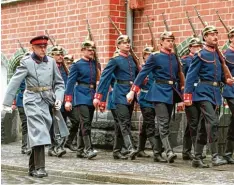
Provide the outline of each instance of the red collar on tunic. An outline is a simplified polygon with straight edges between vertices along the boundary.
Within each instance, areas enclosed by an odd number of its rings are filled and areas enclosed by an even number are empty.
[[[173,53],[172,52],[167,50],[163,48],[161,48],[160,52],[161,52],[165,53],[169,55]]]
[[[127,58],[128,56],[129,55],[120,51],[119,54],[120,55]]]
[[[207,51],[214,52],[216,51],[214,47],[207,45],[206,46],[205,44],[204,49],[206,49]]]

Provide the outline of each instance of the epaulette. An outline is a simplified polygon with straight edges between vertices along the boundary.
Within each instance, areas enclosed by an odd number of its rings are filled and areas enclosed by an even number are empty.
[[[200,59],[201,60],[207,63],[214,63],[215,61],[216,60],[212,61],[209,61],[201,57],[201,53],[199,53],[203,50],[202,49],[198,51],[197,54]]]
[[[159,54],[161,52],[159,51],[154,51],[156,52],[152,52],[152,55]]]

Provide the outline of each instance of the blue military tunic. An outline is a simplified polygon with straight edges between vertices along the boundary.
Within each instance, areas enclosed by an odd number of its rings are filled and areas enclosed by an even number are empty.
[[[221,100],[221,96],[220,87],[218,86],[213,86],[209,84],[203,83],[200,81],[221,82],[222,72],[221,64],[218,56],[217,52],[213,51],[209,51],[208,49],[204,48],[194,55],[194,57],[187,74],[184,93],[188,94],[192,94],[193,91],[193,98],[192,96],[193,101],[208,101],[215,105],[221,105],[222,101]],[[200,80],[196,88],[194,90],[194,84],[197,79],[198,75]]]
[[[126,96],[130,90],[131,86],[132,85],[128,84],[118,83],[119,80],[124,81],[127,83],[133,82],[135,79],[138,71],[137,68],[136,64],[135,64],[131,55],[125,56],[123,56],[125,55],[120,53],[120,55],[113,58],[109,61],[105,69],[103,70],[99,84],[97,89],[97,93],[100,94],[104,95],[108,89],[107,87],[111,84],[112,76],[113,73],[117,82],[114,85],[113,92],[112,96],[114,105],[115,104],[119,104],[130,105],[127,101]]]
[[[192,61],[193,57],[193,56],[190,52],[190,54],[185,56],[181,58],[181,61],[183,65],[183,71],[185,78],[187,74],[187,73]]]
[[[233,77],[234,75],[234,49],[230,47],[230,48],[227,49],[224,54],[227,60],[227,62],[226,63]],[[223,97],[228,98],[234,98],[234,85],[230,86],[226,84],[224,87],[223,92]]]
[[[112,89],[109,93],[108,98],[107,109],[110,110],[116,109],[116,106],[113,99],[113,89],[115,81],[115,79],[114,75],[112,75],[111,86]],[[106,99],[105,95],[103,98],[104,99]]]
[[[152,104],[153,103],[145,100],[145,96],[147,95],[148,91],[154,82],[153,73],[150,73],[148,76],[148,80],[146,84],[142,84],[141,87],[140,85],[141,91],[138,98],[138,102],[141,108],[146,108],[146,107],[150,108],[154,108],[154,105]]]
[[[19,107],[23,107],[23,94],[25,90],[25,85],[26,87],[25,82],[25,81],[24,79],[20,85],[19,90],[18,88],[19,91],[16,97],[16,106]]]
[[[150,55],[145,64],[142,70],[138,75],[134,83],[134,85],[135,85],[139,87],[142,83],[146,76],[152,71],[153,77],[154,82],[153,83],[145,97],[145,100],[152,102],[161,102],[169,104],[174,104],[172,103],[180,102],[182,99],[181,95],[179,91],[178,86],[167,84],[156,83],[156,80],[163,80],[172,81],[176,83],[180,82],[179,81],[178,74],[178,64],[175,55],[172,53],[168,53],[167,51],[163,51],[161,50],[160,52],[156,52]]]
[[[65,94],[65,95],[71,97],[72,97],[73,94],[74,102],[74,106],[81,105],[87,105],[92,106],[93,104],[93,98],[95,93],[96,79],[96,62],[93,60],[88,61],[82,58],[75,63],[72,64],[69,74]],[[94,89],[86,86],[89,85],[93,85]],[[74,91],[74,96],[73,93],[73,89]],[[86,85],[82,85],[82,84],[86,84]],[[66,96],[65,99],[66,101]]]

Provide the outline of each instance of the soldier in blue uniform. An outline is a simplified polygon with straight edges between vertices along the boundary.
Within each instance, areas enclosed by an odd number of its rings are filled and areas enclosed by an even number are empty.
[[[52,141],[52,145],[50,147],[48,151],[48,155],[50,156],[54,156],[61,157],[66,154],[66,149],[65,151],[64,147],[66,140],[66,138],[60,136],[57,132],[54,126],[54,124],[53,123],[50,132]],[[63,48],[59,46],[54,46],[51,51],[51,54],[52,56],[55,60],[58,68],[63,79],[65,87],[66,89],[67,78],[67,74],[65,70],[64,65],[62,65],[64,55]],[[67,112],[64,108],[64,104],[63,104],[60,111],[61,111],[64,120],[66,123],[67,117]]]
[[[113,58],[112,57],[103,72],[95,96],[93,103],[95,107],[99,106],[100,102],[102,98],[106,93],[111,82],[112,78],[112,74],[114,74],[116,80],[114,85],[112,97],[116,106],[116,110],[115,111],[118,119],[119,129],[115,133],[115,138],[122,135],[125,145],[130,152],[129,155],[132,161],[134,160],[137,152],[136,151],[132,140],[131,131],[131,118],[134,106],[134,100],[131,104],[127,102],[126,95],[129,91],[133,82],[134,81],[138,71],[137,67],[131,55],[129,55],[130,47],[130,38],[126,35],[121,35],[117,38],[117,42],[116,44],[119,50],[119,55]]]
[[[153,83],[145,97],[145,100],[154,103],[158,126],[161,139],[167,155],[167,161],[172,164],[177,157],[177,156],[173,151],[169,139],[169,125],[173,108],[174,103],[181,102],[182,98],[180,92],[178,81],[179,81],[178,74],[179,69],[178,62],[174,53],[172,53],[174,40],[175,39],[174,35],[170,32],[163,32],[160,37],[160,43],[162,47],[160,52],[156,52],[150,55],[144,66],[142,70],[138,75],[134,82],[134,84],[131,89],[127,96],[128,101],[132,101],[134,94],[140,90],[140,86],[144,80],[147,75],[151,72],[153,73],[154,82]],[[154,152],[159,154],[162,149],[158,145],[157,150],[155,146]]]
[[[142,70],[138,75],[130,91],[127,96],[128,101],[131,101],[136,93],[140,90],[140,86],[144,80],[147,75],[151,72],[153,73],[154,82],[153,83],[145,97],[145,100],[154,103],[155,111],[156,113],[160,136],[167,155],[167,161],[172,164],[177,157],[173,151],[169,139],[169,125],[173,108],[173,104],[180,102],[182,98],[178,88],[179,87],[178,82],[179,81],[178,74],[178,62],[174,53],[172,53],[173,47],[173,43],[175,39],[174,35],[170,32],[163,32],[160,37],[161,50],[150,55],[144,66]],[[160,154],[161,148],[158,146],[154,148],[154,153]]]
[[[138,99],[138,103],[139,103],[143,118],[143,123],[139,128],[138,152],[138,156],[139,158],[139,154],[143,157],[150,157],[144,151],[145,145],[147,138],[148,138],[152,147],[154,155],[154,161],[157,162],[167,162],[162,156],[162,150],[158,151],[158,148],[162,149],[162,144],[158,130],[157,126],[155,122],[155,114],[154,105],[153,103],[146,100],[145,101],[145,96],[146,96],[150,88],[154,82],[153,73],[151,72],[147,77],[145,81],[140,87],[141,88],[140,93]],[[148,46],[144,48],[143,53],[143,59],[145,63],[152,52],[153,52],[154,48]]]
[[[97,156],[96,152],[94,152],[91,141],[91,125],[93,118],[95,108],[93,105],[93,98],[95,93],[97,78],[96,73],[97,75],[96,67],[97,63],[94,59],[94,54],[95,46],[94,42],[90,41],[84,41],[82,44],[82,49],[83,57],[71,66],[65,93],[65,109],[70,112],[72,108],[73,94],[74,90],[74,104],[75,108],[78,113],[80,121],[80,125],[81,133],[85,148],[85,156],[89,159]]]
[[[78,131],[79,123],[79,118],[78,113],[74,107],[74,99],[73,97],[72,106],[73,107],[71,111],[69,111],[63,110],[66,111],[66,116],[69,118],[70,122],[69,131],[70,133],[68,137],[64,147],[67,148],[68,148],[72,151],[77,151],[77,141],[76,143],[77,138],[76,136]],[[64,62],[68,70],[70,71],[71,65],[73,64],[74,60],[73,56],[69,54],[64,56]],[[73,141],[75,141],[74,145],[73,142]]]
[[[232,113],[231,121],[229,125],[227,136],[225,152],[224,157],[227,161],[230,164],[234,164],[234,158],[232,157],[234,149],[234,85],[230,86],[229,85],[225,85],[223,92],[223,96],[227,101],[229,107]],[[234,29],[231,29],[229,33],[228,32],[228,36],[230,44],[229,48],[224,52],[224,54],[226,58],[226,63],[233,77],[234,75]]]
[[[218,55],[215,49],[218,43],[218,33],[217,29],[213,26],[208,26],[203,29],[202,34],[205,44],[204,48],[194,55],[194,57],[189,69],[186,77],[186,81],[184,93],[184,101],[186,106],[191,106],[193,102],[198,108],[198,119],[202,117],[199,115],[203,116],[207,125],[207,129],[208,141],[210,145],[210,149],[212,154],[212,165],[217,166],[222,165],[227,163],[218,153],[218,147],[217,143],[218,135],[218,127],[219,121],[218,116],[216,112],[217,107],[222,103],[220,88],[220,84],[222,75],[222,69],[220,60]],[[199,137],[199,133],[202,132],[200,128],[197,138],[195,146],[195,157],[192,162],[192,167],[206,168],[210,166],[206,164],[202,161],[202,154],[204,146],[204,143],[206,143],[206,138]],[[194,84],[198,77],[200,78],[198,85],[194,90]],[[233,79],[227,79],[226,83],[230,85],[233,83]],[[202,121],[201,124],[205,124]]]
[[[195,143],[197,134],[197,129],[199,120],[197,119],[197,115],[198,113],[196,107],[197,106],[192,105],[190,106],[186,106],[185,109],[186,114],[187,118],[187,125],[184,134],[183,140],[183,144],[182,159],[185,160],[192,160],[194,157],[195,156],[191,153],[192,145],[195,147]],[[201,50],[202,46],[202,43],[200,39],[198,38],[192,38],[189,42],[189,49],[190,53],[182,58],[181,61],[183,65],[183,71],[186,78],[187,73],[193,58],[194,54],[200,50]],[[195,81],[194,85],[194,89],[195,88],[198,82],[199,78]],[[207,137],[206,132],[204,132],[204,137],[208,138]]]

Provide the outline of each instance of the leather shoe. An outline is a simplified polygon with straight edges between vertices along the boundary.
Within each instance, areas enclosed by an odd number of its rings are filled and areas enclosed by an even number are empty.
[[[66,154],[66,150],[62,149],[64,148],[59,148],[58,150],[57,148],[56,154],[57,152],[57,157],[61,157]]]
[[[48,152],[48,156],[57,156],[56,151],[55,153],[54,149],[49,149]]]
[[[188,153],[183,153],[182,155],[182,159],[185,160],[193,160],[194,159],[194,155],[190,152],[186,152]]]
[[[38,178],[47,177],[48,175],[48,174],[45,170],[44,168],[39,168],[39,169],[31,171],[28,172],[29,176],[32,176]]]
[[[143,151],[139,151],[137,155],[137,157],[148,158],[151,156],[147,154]]]

